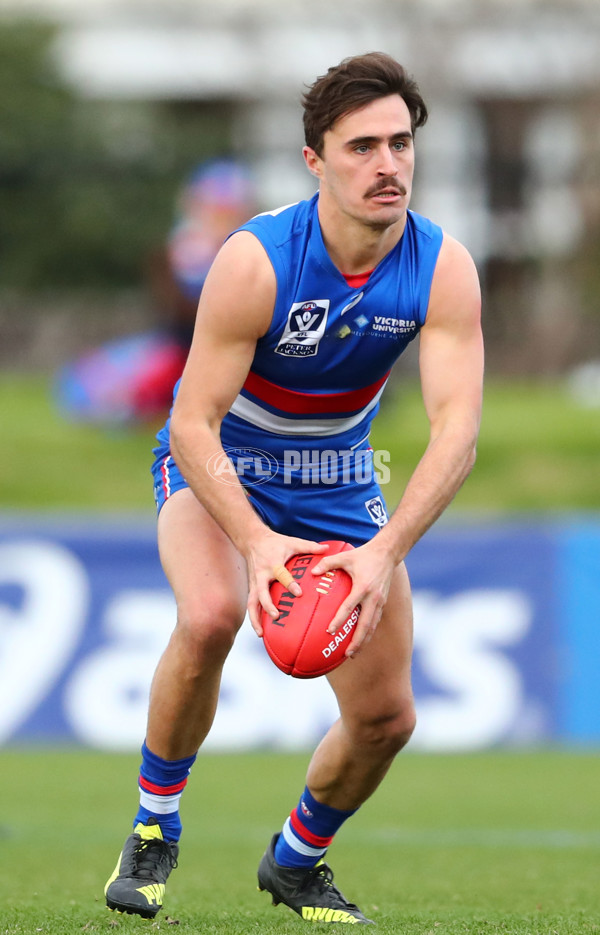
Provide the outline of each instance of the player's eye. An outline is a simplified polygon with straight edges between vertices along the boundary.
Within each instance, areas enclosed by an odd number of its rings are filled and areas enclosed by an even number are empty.
[[[402,140],[396,140],[392,145],[393,150],[397,152],[399,152],[403,151],[406,147],[406,142]]]
[[[360,144],[355,147],[355,152],[362,154],[367,153],[369,150],[369,146],[366,144]]]

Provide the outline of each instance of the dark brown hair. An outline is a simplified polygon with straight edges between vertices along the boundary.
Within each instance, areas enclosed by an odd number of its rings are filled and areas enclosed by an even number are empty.
[[[366,105],[376,99],[395,94],[400,95],[407,105],[411,119],[412,134],[427,121],[428,111],[415,81],[397,61],[385,53],[372,52],[344,59],[339,65],[329,68],[326,75],[319,77],[303,96],[305,141],[318,155],[322,155],[324,134],[342,117]]]

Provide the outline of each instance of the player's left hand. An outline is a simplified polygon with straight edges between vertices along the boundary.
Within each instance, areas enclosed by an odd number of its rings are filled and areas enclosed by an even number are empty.
[[[323,557],[312,571],[313,575],[320,575],[329,570],[342,567],[352,578],[352,589],[328,628],[328,632],[334,634],[347,620],[356,606],[361,605],[360,615],[354,631],[353,638],[346,651],[346,656],[352,659],[371,638],[378,624],[387,600],[393,574],[396,564],[388,548],[379,545],[375,539],[353,550]]]

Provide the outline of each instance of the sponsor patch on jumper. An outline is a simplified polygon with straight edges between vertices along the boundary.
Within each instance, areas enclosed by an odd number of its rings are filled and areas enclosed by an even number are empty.
[[[373,331],[383,333],[395,335],[404,334],[409,334],[415,331],[417,326],[414,320],[399,319],[394,317],[378,316],[374,316],[371,327]]]

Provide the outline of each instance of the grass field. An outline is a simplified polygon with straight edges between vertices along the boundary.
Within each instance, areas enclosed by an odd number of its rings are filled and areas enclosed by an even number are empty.
[[[0,468],[0,508],[48,510],[151,510],[150,451],[157,426],[109,430],[66,422],[53,406],[46,378],[0,373],[0,410],[2,414],[2,434],[6,455]],[[600,448],[600,418],[597,410],[580,407],[561,383],[496,383],[488,381],[477,465],[451,508],[490,513],[524,510],[600,510],[600,485],[598,481],[598,452]],[[394,506],[427,441],[427,426],[418,388],[414,383],[399,383],[390,389],[372,435],[372,446],[390,451],[391,483],[383,490],[390,506]]]
[[[495,752],[470,755],[403,754],[374,798],[341,830],[329,856],[341,888],[374,920],[381,935],[464,935],[468,933],[534,935],[583,935],[600,931],[600,763],[593,754]],[[299,754],[205,755],[199,759],[183,801],[184,834],[179,866],[169,881],[166,909],[152,922],[107,912],[101,892],[128,828],[136,796],[137,756],[70,751],[36,752],[4,750],[0,757],[3,809],[0,824],[0,935],[39,933],[67,935],[84,932],[146,933],[175,924],[180,935],[247,935],[290,935],[307,925],[284,907],[272,908],[268,895],[256,892],[256,865],[272,832],[278,828],[298,796],[307,758]]]
[[[342,890],[374,919],[381,935],[585,935],[600,931],[600,759],[591,753],[497,752],[466,756],[404,754],[378,793],[341,832],[329,856]],[[77,751],[0,750],[0,935],[99,933],[115,931],[128,935],[173,929],[185,935],[290,935],[306,925],[283,907],[272,908],[268,897],[255,891],[256,865],[273,831],[278,829],[299,795],[307,757],[267,754],[201,757],[183,801],[184,833],[180,865],[170,880],[165,911],[153,922],[106,912],[101,887],[113,867],[135,807],[138,757]],[[45,378],[0,374],[0,405],[5,453],[0,470],[0,509],[47,511],[152,511],[149,458],[155,427],[111,431],[68,423],[54,410]],[[600,509],[598,473],[599,412],[580,408],[560,385],[490,383],[488,387],[477,467],[451,509],[487,513]],[[372,444],[390,451],[393,482],[384,493],[393,506],[426,441],[426,425],[417,387],[398,385],[396,406],[389,399],[378,421]]]

